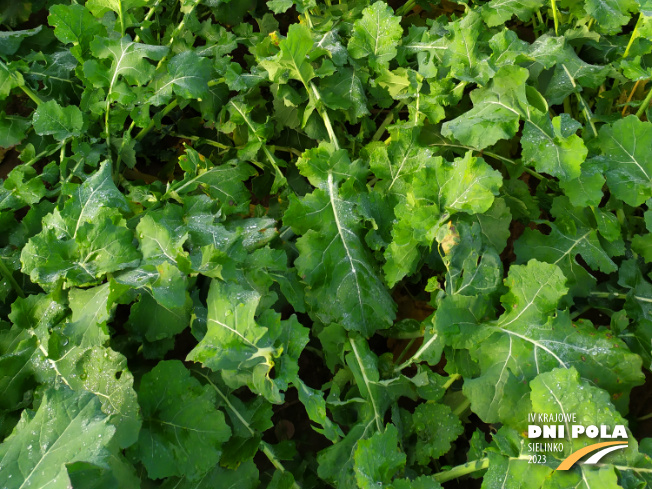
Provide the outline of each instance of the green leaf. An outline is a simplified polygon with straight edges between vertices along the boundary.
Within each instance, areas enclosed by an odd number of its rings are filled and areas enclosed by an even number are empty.
[[[484,5],[481,11],[482,17],[489,27],[499,26],[510,20],[512,16],[516,15],[521,21],[525,22],[529,21],[535,12],[546,3],[542,0],[492,0]]]
[[[443,64],[450,68],[450,76],[463,81],[472,82],[484,85],[495,75],[495,71],[488,61],[488,56],[482,52],[479,37],[483,29],[482,17],[476,12],[471,10],[460,19],[446,26],[449,33],[444,46],[445,50],[443,58]],[[496,87],[501,87],[500,82],[496,82]]]
[[[392,479],[404,466],[406,462],[406,455],[399,450],[398,443],[398,431],[394,425],[388,424],[383,432],[376,433],[367,440],[359,441],[354,455],[356,479],[360,488],[367,489],[388,486]]]
[[[600,147],[606,166],[606,176],[608,185],[612,193],[619,199],[632,206],[639,206],[652,196],[652,157],[646,149],[652,142],[652,124],[648,122],[641,122],[634,114],[617,121],[613,125],[605,124],[600,130]]]
[[[108,348],[100,347],[85,348],[81,347],[72,347],[55,360],[49,360],[55,371],[48,372],[53,381],[58,377],[71,388],[76,391],[86,391],[95,394],[101,402],[101,409],[108,417],[107,421],[117,428],[113,439],[121,448],[126,448],[136,442],[141,425],[140,411],[136,394],[133,388],[133,376],[127,368],[127,360],[123,355]]]
[[[30,120],[15,116],[7,116],[4,112],[0,112],[0,147],[9,148],[18,144],[25,138],[27,131],[30,126]]]
[[[555,197],[551,212],[556,221],[546,222],[552,231],[546,235],[537,230],[527,229],[524,233],[516,242],[514,247],[519,263],[524,263],[533,258],[555,264],[560,267],[567,279],[567,284],[570,288],[573,295],[587,296],[597,280],[576,260],[579,254],[592,269],[608,273],[616,271],[617,266],[603,247],[598,230],[592,222],[587,210],[579,208],[573,208],[566,197]]]
[[[22,42],[27,38],[36,35],[42,30],[42,26],[38,26],[37,28],[25,30],[11,31],[4,31],[0,33],[0,55],[8,56],[15,54],[18,50]]]
[[[232,387],[247,385],[255,392],[264,396],[271,402],[280,404],[284,401],[281,391],[285,390],[290,382],[294,381],[298,371],[298,357],[308,341],[307,331],[298,322],[294,316],[287,320],[281,321],[278,314],[268,311],[256,321],[254,317],[260,298],[257,293],[234,284],[224,284],[214,279],[209,290],[208,303],[207,333],[195,348],[188,354],[187,359],[198,362],[215,371],[221,371],[225,381]]]
[[[405,198],[411,186],[413,178],[418,171],[425,167],[428,161],[432,156],[432,152],[420,144],[418,140],[420,132],[418,128],[412,128],[396,125],[388,128],[391,140],[389,145],[380,142],[368,144],[365,149],[368,157],[371,170],[380,180],[374,187],[374,191],[378,191],[384,194],[390,195],[394,194],[400,197]]]
[[[525,83],[529,75],[528,71],[522,68],[514,66],[506,66],[501,68],[494,78],[486,87],[477,89],[470,93],[474,108],[451,121],[445,122],[442,126],[442,136],[447,137],[453,136],[462,143],[480,149],[484,149],[502,139],[511,139],[519,129],[519,121],[522,113],[526,111],[529,105],[526,94]]]
[[[210,97],[208,82],[210,81],[212,72],[211,61],[207,58],[198,56],[194,51],[185,51],[174,56],[167,63],[167,68],[168,74],[157,80],[154,84],[155,93],[150,100],[151,104],[160,105],[169,102],[173,92],[177,95],[186,99],[201,101]]]
[[[35,169],[22,165],[16,167],[9,173],[0,190],[0,210],[9,209],[17,210],[27,205],[30,206],[37,203],[45,196],[46,190],[45,186]]]
[[[636,0],[586,0],[585,5],[586,12],[595,19],[602,32],[606,34],[617,34],[621,29],[630,19],[630,13],[636,10],[638,6]]]
[[[31,366],[32,359],[37,355],[38,339],[27,330],[16,326],[9,328],[2,322],[0,332],[0,370],[3,374],[0,378],[0,409],[11,411],[22,407],[25,403],[25,396],[29,390],[35,387],[34,370]]]
[[[80,136],[83,125],[83,120],[82,113],[77,106],[73,106],[61,107],[56,101],[52,100],[39,105],[34,113],[32,120],[35,132],[40,135],[51,135],[56,139],[61,141],[70,137]]]
[[[306,299],[315,316],[325,323],[339,322],[349,330],[358,331],[365,335],[371,335],[375,330],[389,326],[394,318],[394,304],[379,276],[370,255],[363,244],[360,222],[355,213],[355,204],[349,199],[352,180],[341,189],[336,182],[342,177],[329,169],[323,189],[318,189],[300,200],[293,196],[290,197],[290,205],[284,216],[284,222],[297,233],[304,235],[296,241],[300,254],[295,265],[302,279],[310,286],[306,294]],[[328,306],[333,300],[337,300],[338,308]]]
[[[101,17],[109,10],[113,11],[121,16],[131,8],[146,6],[149,0],[88,0],[86,3],[86,7],[97,17]]]
[[[90,48],[90,43],[95,36],[101,36],[106,34],[106,27],[95,19],[91,13],[85,6],[76,4],[68,5],[58,4],[60,5],[54,5],[49,9],[48,23],[54,27],[54,34],[61,42],[67,44],[72,43],[73,45],[70,52],[82,63]]]
[[[225,422],[224,414],[215,408],[216,396],[215,391],[209,386],[202,386],[178,360],[160,361],[149,373],[143,375],[138,392],[139,402],[143,413],[144,423],[140,433],[138,443],[130,450],[146,467],[148,475],[154,479],[174,476],[196,481],[206,475],[217,463],[221,454],[221,446],[231,435],[231,430]]]
[[[353,28],[353,34],[349,41],[347,48],[352,58],[357,59],[367,58],[370,67],[376,71],[388,68],[390,61],[395,58],[397,51],[396,47],[400,40],[402,32],[400,24],[400,18],[393,15],[392,9],[383,1],[378,1],[365,9],[361,18],[355,21]]]
[[[435,460],[449,451],[451,447],[451,443],[457,439],[463,432],[463,427],[458,417],[452,413],[450,407],[445,405],[430,402],[418,405],[413,415],[413,429],[417,436],[416,451],[416,457],[419,464],[424,465],[428,465],[434,458]]]
[[[565,279],[558,266],[531,261],[525,266],[513,265],[505,282],[510,291],[500,299],[506,312],[497,320],[485,323],[486,312],[476,312],[468,316],[468,304],[460,304],[458,313],[453,307],[443,318],[435,317],[436,330],[446,336],[448,344],[460,348],[469,348],[472,358],[478,362],[481,372],[479,377],[465,380],[464,393],[471,402],[472,410],[486,422],[523,423],[529,408],[527,383],[541,373],[560,367],[577,369],[582,376],[609,392],[620,410],[626,410],[629,391],[640,382],[640,357],[633,354],[607,330],[597,330],[587,321],[572,323],[566,314],[556,312],[557,303],[566,294]]]
[[[568,180],[580,177],[581,165],[589,152],[580,137],[575,134],[580,125],[566,114],[554,117],[551,122],[549,115],[533,110],[528,115],[521,141],[523,148],[523,155],[524,163],[532,165],[537,171],[550,174],[557,177],[561,180]]]
[[[93,83],[97,87],[107,87],[111,90],[122,77],[131,85],[144,85],[150,81],[155,71],[155,67],[145,59],[160,60],[167,54],[168,50],[167,46],[156,46],[133,42],[128,36],[118,39],[107,39],[96,36],[90,43],[91,50],[98,59],[112,59],[111,64],[108,68],[94,59],[86,61],[83,66],[84,73]],[[114,0],[120,2],[123,0]]]
[[[256,489],[259,485],[260,478],[258,469],[252,460],[241,463],[235,470],[230,470],[217,465],[202,478],[199,482],[188,479],[168,478],[161,487],[163,489],[213,489],[217,487],[228,489],[234,489],[238,488],[247,489]]]
[[[44,392],[40,405],[36,412],[25,410],[15,430],[0,446],[0,455],[4,484],[7,489],[52,487],[61,489],[71,487],[66,465],[81,461],[106,466],[106,461],[109,454],[107,447],[115,430],[107,421],[107,417],[101,412],[99,398],[89,393],[76,393],[61,385],[58,389],[50,389]]]
[[[363,83],[355,69],[348,67],[343,67],[333,74],[322,79],[319,84],[319,90],[325,105],[329,108],[335,110],[344,110],[351,114],[354,121],[361,117],[369,114],[368,102]]]
[[[412,175],[412,189],[409,193],[405,202],[400,202],[394,210],[398,220],[392,230],[393,241],[385,252],[386,263],[383,269],[389,284],[393,285],[414,270],[420,257],[419,247],[431,246],[441,227],[451,214],[462,212],[470,214],[481,213],[489,209],[502,181],[500,174],[487,165],[482,158],[474,158],[469,151],[464,158],[458,158],[453,162],[448,162],[439,157],[429,159],[426,166]]]
[[[300,81],[308,91],[309,89],[309,82],[314,76],[314,71],[307,57],[313,46],[313,42],[310,31],[307,26],[300,24],[294,24],[289,27],[288,31],[287,38],[279,43],[280,51],[277,57],[273,60],[268,61],[264,60],[261,64],[268,72],[271,80],[277,83],[287,83],[288,78]]]

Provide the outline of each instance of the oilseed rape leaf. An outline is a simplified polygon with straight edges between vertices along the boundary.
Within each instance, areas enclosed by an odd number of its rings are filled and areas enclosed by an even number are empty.
[[[355,59],[368,59],[369,64],[376,72],[388,67],[389,63],[397,54],[397,46],[403,30],[400,26],[400,18],[393,15],[391,8],[385,2],[379,1],[364,9],[362,17],[355,22],[353,27],[354,31],[347,47],[350,55]]]
[[[397,221],[392,230],[393,240],[385,252],[386,263],[384,269],[388,283],[392,286],[406,275],[412,272],[419,258],[419,247],[431,246],[440,228],[449,217],[458,212],[471,214],[484,212],[490,207],[502,181],[500,174],[494,170],[481,158],[472,157],[470,152],[450,163],[441,157],[430,158],[424,167],[412,175],[411,189],[405,201],[399,203],[395,209]]]
[[[115,430],[108,422],[105,414],[101,412],[99,399],[94,395],[87,392],[81,393],[74,392],[62,385],[57,389],[45,390],[40,407],[35,411],[24,411],[14,432],[0,446],[0,459],[2,463],[2,474],[3,484],[7,489],[51,487],[62,488],[71,487],[66,465],[78,462],[86,462],[106,467],[109,452],[107,446],[110,442]]]
[[[529,75],[526,69],[515,66],[506,66],[501,69],[486,87],[474,90],[471,94],[474,108],[455,119],[442,124],[442,135],[446,137],[452,136],[464,144],[481,149],[494,144],[499,140],[512,138],[518,130],[521,114],[529,104],[527,98],[525,88],[525,81]]]
[[[600,149],[606,165],[606,172],[607,183],[611,191],[620,199],[632,206],[640,205],[652,196],[652,157],[646,149],[652,142],[652,124],[648,122],[643,122],[634,116],[629,116],[612,124],[605,124],[600,130]]]
[[[359,487],[366,489],[381,487],[388,487],[393,477],[406,464],[406,455],[400,452],[398,445],[398,431],[394,425],[388,424],[384,432],[375,433],[367,440],[363,440],[359,442],[354,455],[356,477]]]
[[[40,105],[34,113],[33,118],[33,126],[36,133],[40,135],[51,135],[56,139],[60,141],[67,138],[80,135],[83,125],[83,119],[82,114],[78,107],[74,106],[61,107],[56,101],[51,100]]]
[[[155,368],[143,376],[138,393],[138,397],[144,420],[137,444],[130,449],[131,453],[143,462],[150,477],[155,479],[173,476],[184,476],[191,480],[199,480],[216,465],[222,452],[222,444],[227,441],[231,434],[231,430],[225,422],[225,415],[215,407],[216,399],[215,391],[208,385],[202,386],[179,360],[159,362]]]

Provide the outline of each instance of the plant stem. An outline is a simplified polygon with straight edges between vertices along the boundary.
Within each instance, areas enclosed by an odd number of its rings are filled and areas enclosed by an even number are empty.
[[[6,64],[0,60],[0,68],[4,69],[8,74],[12,78],[15,80],[18,87],[34,102],[35,102],[37,106],[43,103],[43,100],[34,92],[22,82],[21,82],[16,78],[15,74],[11,72]]]
[[[590,292],[590,296],[599,298],[612,299],[623,299],[623,300],[627,298],[627,294],[612,292],[607,292],[593,291],[595,292]]]
[[[626,112],[630,102],[636,90],[641,82],[641,80],[637,80],[635,84],[630,93],[628,97],[621,113],[621,117],[625,117]]]
[[[652,100],[652,89],[647,92],[646,97],[636,113],[636,117],[641,118],[647,108]]]
[[[160,3],[160,0],[158,0],[149,10],[142,22],[141,24],[147,21],[151,18],[155,11],[158,7]],[[140,34],[137,34],[134,39],[134,42],[139,42],[140,40]],[[141,25],[140,29],[141,33],[144,29],[145,28]]]
[[[46,150],[36,155],[31,159],[27,162],[23,164],[26,166],[31,166],[42,158],[49,156],[59,151],[63,148],[69,139],[64,139],[58,146],[51,150]]]
[[[311,80],[310,87],[313,92],[317,102],[317,109],[323,120],[332,143],[336,149],[334,150],[339,150],[340,148],[329,117],[326,108],[322,106],[320,93],[314,83]]]
[[[429,146],[435,146],[456,148],[472,150],[481,154],[516,166],[518,163],[511,159],[502,156],[495,153],[482,150],[469,146],[452,144],[448,143],[433,143]],[[529,168],[524,166],[524,171],[534,177],[541,181],[549,182],[549,179],[535,171]]]
[[[404,102],[400,102],[396,107],[389,112],[372,137],[371,141],[376,141],[380,140],[385,131],[386,127],[393,121],[394,115],[394,111],[399,111],[405,104]]]
[[[35,102],[37,106],[43,103],[43,100],[34,92],[28,87],[24,85],[20,85],[20,87],[25,94],[33,101]]]
[[[143,139],[145,135],[146,135],[152,130],[155,125],[154,117],[152,118],[149,124],[144,128],[136,135],[135,140],[139,141]],[[164,117],[175,108],[178,106],[178,101],[179,100],[175,99],[166,106],[161,112],[161,117]]]
[[[570,315],[570,319],[573,320],[574,320],[581,315],[592,308],[591,306],[587,305],[575,311]]]
[[[374,417],[378,431],[383,434],[383,425],[382,420],[379,413],[376,405],[376,401],[370,387],[366,372],[353,338],[349,337],[349,341],[353,352],[357,362],[360,369],[361,374],[365,383],[365,386],[368,392],[370,401],[374,412]]]
[[[636,24],[633,30],[623,55],[623,59],[627,57],[629,53],[629,51],[634,41],[638,36],[638,29],[643,19],[643,13],[640,13]]]
[[[469,407],[471,403],[470,399],[466,398],[464,398],[464,400],[451,412],[457,416],[459,416]]]
[[[413,0],[408,0],[406,3],[396,10],[395,14],[398,16],[403,16],[409,12],[413,9],[417,1]]]
[[[556,4],[556,0],[551,0],[551,4],[553,15],[554,25],[555,31],[555,35],[558,35],[558,28],[559,24],[558,13]]]
[[[467,475],[477,471],[483,470],[489,467],[489,458],[485,457],[462,465],[457,466],[445,471],[434,474],[433,478],[438,482],[441,483]]]
[[[396,360],[396,364],[402,361],[404,356],[409,350],[416,340],[418,338],[411,338],[408,343],[398,356]]]
[[[652,418],[652,413],[650,413],[648,414],[637,418],[636,421],[644,421]]]
[[[446,383],[442,386],[444,390],[446,390],[456,381],[462,377],[462,375],[458,373],[453,373],[455,374],[450,374]]]
[[[221,149],[234,149],[234,147],[225,145],[216,141],[201,137],[197,136],[183,135],[175,133],[171,135],[177,138],[184,139],[189,139],[187,140],[203,143]]]
[[[577,90],[577,85],[573,77],[568,70],[562,62],[562,66],[572,84],[574,89],[576,89],[574,93],[575,93],[579,103],[582,106],[582,110],[585,116],[586,121],[588,122],[596,138],[598,134],[592,119],[592,115],[590,110],[583,98]]]
[[[10,283],[12,287],[21,299],[26,297],[22,289],[17,282],[13,276],[12,272],[7,268],[3,261],[2,257],[0,257],[0,275],[4,276],[6,280]]]

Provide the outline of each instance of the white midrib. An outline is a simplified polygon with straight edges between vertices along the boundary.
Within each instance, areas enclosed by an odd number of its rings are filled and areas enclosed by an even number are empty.
[[[566,433],[567,437],[570,437],[570,428],[567,420],[566,413],[562,404],[557,396],[556,396],[551,387],[548,386],[544,380],[543,383],[545,386],[549,391],[561,409],[566,429]],[[570,442],[570,438],[568,438],[569,440]]]
[[[357,279],[357,271],[355,267],[354,262],[344,236],[342,227],[338,215],[337,208],[335,202],[335,190],[333,182],[333,174],[329,171],[327,181],[328,185],[328,189],[331,207],[332,207],[334,218],[338,232],[346,253],[354,278],[361,314],[361,318],[364,323],[367,323],[364,319],[364,309],[361,294],[360,286]]]
[[[348,338],[355,356],[360,368],[361,374],[365,383],[366,388],[369,394],[370,401],[372,405],[374,411],[374,415],[376,423],[378,429],[382,434],[382,424],[376,403],[372,392],[370,388],[370,382],[366,374],[365,369],[357,349],[355,342],[352,338]]]
[[[245,342],[249,345],[257,349],[258,347],[250,341],[238,331],[224,323],[218,320],[211,318],[207,321],[212,322],[230,331],[239,337]]]
[[[499,327],[498,329],[509,335],[512,335],[520,338],[527,342],[532,343],[536,347],[540,348],[555,358],[563,368],[568,368],[565,362],[551,350],[542,344],[537,341],[533,339],[509,330]]]

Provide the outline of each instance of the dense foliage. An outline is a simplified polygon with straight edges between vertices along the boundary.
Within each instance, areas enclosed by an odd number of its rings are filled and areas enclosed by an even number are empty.
[[[652,129],[648,81],[652,76],[652,3],[648,0],[500,0],[459,2],[328,0],[36,0],[0,2],[0,176],[0,487],[5,488],[417,488],[642,488],[652,481],[652,440],[646,438],[646,375],[652,362]],[[563,452],[548,453],[545,464],[528,464],[527,413],[576,413],[585,424],[627,424],[630,444],[595,466],[577,465],[569,472],[554,472],[560,460],[587,442],[568,439]]]

